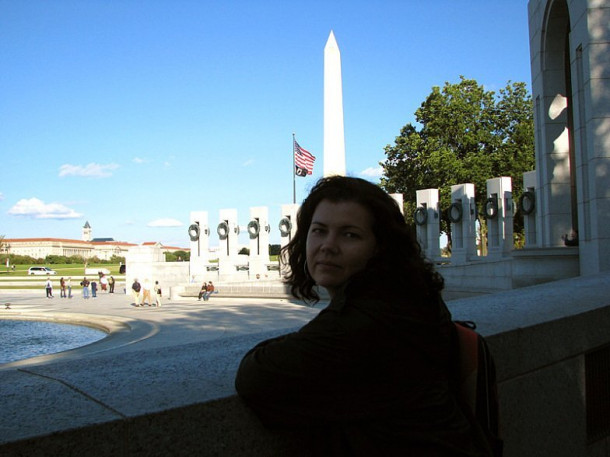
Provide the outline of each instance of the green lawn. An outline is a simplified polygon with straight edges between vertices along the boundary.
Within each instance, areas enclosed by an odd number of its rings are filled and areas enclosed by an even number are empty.
[[[0,267],[0,289],[12,289],[16,290],[23,289],[41,289],[41,283],[47,280],[47,275],[27,275],[28,268],[34,265],[16,265],[15,272],[10,269],[8,273],[5,267]],[[50,264],[48,265],[43,265],[55,270],[58,274],[50,276],[52,280],[54,287],[59,287],[59,282],[61,277],[72,277],[72,290],[81,290],[80,282],[84,274],[85,268],[84,264]],[[124,281],[123,275],[119,273],[120,264],[89,264],[86,268],[105,268],[109,270],[111,275],[115,276],[118,281]],[[95,275],[88,275],[90,279]]]
[[[8,272],[5,266],[0,268],[0,275],[7,276],[20,276],[27,275],[27,271],[30,266],[46,266],[57,272],[55,276],[59,277],[64,276],[72,276],[72,277],[84,275],[85,269],[84,264],[49,264],[47,265],[16,265],[14,272],[11,267]],[[119,275],[119,264],[88,264],[86,268],[104,268],[109,270],[111,275]],[[38,277],[45,277],[43,275]]]

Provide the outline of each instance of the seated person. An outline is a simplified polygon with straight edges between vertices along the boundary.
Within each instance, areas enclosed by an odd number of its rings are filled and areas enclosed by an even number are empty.
[[[214,293],[214,286],[212,282],[210,281],[209,281],[207,286],[207,290],[204,295],[204,300],[207,301],[212,293]]]
[[[201,300],[203,296],[204,300],[205,300],[205,295],[208,289],[207,287],[207,283],[205,282],[204,282],[199,292],[198,296],[198,300]]]

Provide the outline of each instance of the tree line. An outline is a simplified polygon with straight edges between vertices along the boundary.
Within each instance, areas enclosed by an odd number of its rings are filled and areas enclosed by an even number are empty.
[[[512,178],[513,201],[517,202],[523,192],[522,177],[524,172],[533,170],[535,165],[533,105],[531,96],[523,82],[508,82],[506,86],[498,91],[488,90],[474,80],[461,77],[458,83],[447,83],[442,87],[434,86],[431,92],[415,112],[415,124],[409,123],[402,128],[394,143],[385,147],[386,160],[379,164],[384,168],[380,186],[389,193],[403,193],[405,214],[409,223],[413,224],[412,216],[416,208],[416,189],[439,188],[441,209],[447,210],[451,203],[451,185],[469,183],[475,184],[478,215],[482,214],[486,198],[486,179],[507,176]],[[517,248],[523,243],[523,215],[516,207],[514,232]],[[447,214],[444,210],[441,215],[441,231],[446,234],[451,244],[451,225]],[[479,217],[482,233],[486,232],[485,220]]]

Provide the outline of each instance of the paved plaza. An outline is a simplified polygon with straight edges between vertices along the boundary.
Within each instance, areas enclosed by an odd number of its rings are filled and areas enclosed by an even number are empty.
[[[42,319],[93,325],[111,332],[109,337],[80,349],[57,354],[46,359],[60,360],[118,351],[123,352],[146,349],[175,346],[279,329],[289,329],[302,326],[317,314],[324,304],[309,307],[299,302],[286,299],[244,298],[224,298],[221,294],[213,295],[209,301],[200,301],[191,297],[169,300],[165,299],[161,307],[134,307],[132,297],[123,293],[98,293],[97,298],[84,299],[79,293],[71,299],[59,297],[59,291],[55,291],[55,299],[46,299],[44,291],[15,291],[1,290],[0,295],[0,319]],[[16,364],[20,365],[29,364],[32,360]]]
[[[10,291],[0,289],[0,319],[34,319],[88,325],[104,329],[110,333],[106,338],[78,349],[2,364],[0,370],[3,380],[3,394],[0,400],[0,454],[12,455],[6,444],[65,430],[77,430],[95,424],[106,424],[206,402],[234,396],[233,380],[240,358],[256,343],[271,336],[298,328],[315,316],[324,305],[310,307],[285,299],[227,298],[218,293],[205,302],[191,297],[165,301],[161,307],[133,307],[131,295],[102,293],[96,298],[84,299],[80,294],[70,299],[58,297],[47,299],[43,289],[32,291]],[[15,446],[15,455],[21,455],[20,445]]]

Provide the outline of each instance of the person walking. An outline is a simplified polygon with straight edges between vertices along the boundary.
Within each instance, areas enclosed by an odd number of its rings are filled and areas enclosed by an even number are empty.
[[[91,294],[92,298],[96,298],[97,296],[97,283],[95,280],[91,282]]]
[[[115,280],[112,275],[111,275],[109,279],[108,280],[109,289],[109,293],[114,293]]]
[[[155,306],[157,307],[161,307],[162,305],[161,299],[162,297],[162,290],[160,284],[159,286],[159,281],[155,281],[154,291],[155,295]]]
[[[52,291],[53,289],[52,282],[49,276],[48,275],[45,287],[46,291],[46,297],[49,298],[54,298],[53,295]]]
[[[60,298],[66,298],[66,283],[64,277],[61,277],[60,280]]]
[[[107,287],[108,285],[108,279],[103,273],[100,279],[101,290],[105,292],[109,289]]]
[[[147,277],[142,284],[142,305],[152,306],[151,288],[151,284],[148,278]]]
[[[67,298],[71,299],[72,297],[72,296],[71,277],[68,277],[66,282],[66,286],[68,291],[68,296]]]
[[[134,304],[136,307],[141,306],[140,296],[141,286],[137,278],[134,278],[134,281],[131,288],[134,300]]]
[[[82,286],[82,290],[83,298],[85,299],[89,299],[89,289],[90,281],[86,278],[88,277],[84,277],[80,284]]]

